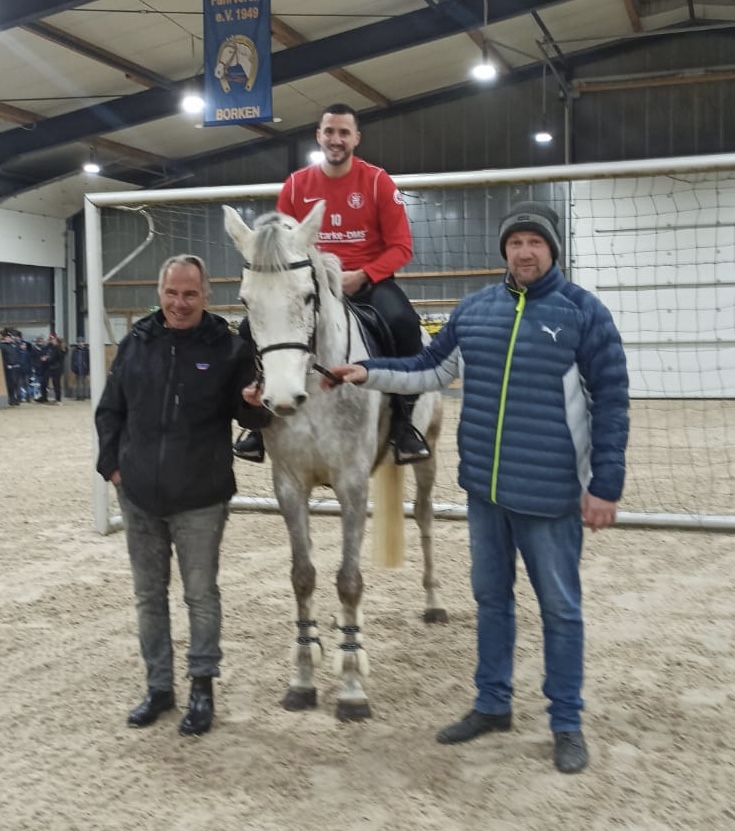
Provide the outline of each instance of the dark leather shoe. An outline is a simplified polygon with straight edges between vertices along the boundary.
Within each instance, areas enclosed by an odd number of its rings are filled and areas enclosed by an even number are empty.
[[[431,458],[431,452],[424,438],[418,430],[409,422],[405,422],[400,428],[397,433],[394,442],[394,460],[397,465],[403,465],[425,460]]]
[[[510,730],[512,725],[512,713],[498,714],[485,714],[473,709],[459,721],[448,726],[439,731],[436,736],[437,743],[450,744],[468,741],[488,732],[506,732]]]
[[[584,737],[581,731],[554,733],[554,763],[558,770],[565,773],[576,773],[584,769],[588,763],[588,754]]]
[[[251,430],[247,436],[243,439],[239,438],[233,446],[233,453],[237,458],[260,463],[264,461],[265,457],[265,449],[262,436],[259,430]]]
[[[179,727],[179,733],[183,736],[197,736],[208,732],[211,728],[214,712],[212,681],[211,677],[192,678],[192,683],[187,712]]]
[[[149,690],[143,701],[129,713],[127,721],[128,726],[135,727],[145,727],[155,722],[161,714],[174,708],[175,704],[175,699],[173,690]]]

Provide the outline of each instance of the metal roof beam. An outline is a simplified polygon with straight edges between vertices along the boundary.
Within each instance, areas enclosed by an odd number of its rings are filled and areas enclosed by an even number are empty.
[[[94,0],[4,0],[0,5],[0,31],[28,24],[45,17],[51,16],[62,12],[94,2]]]
[[[325,72],[362,60],[428,42],[466,30],[467,26],[456,20],[456,7],[461,7],[479,27],[483,21],[483,0],[447,0],[435,8],[426,8],[281,51],[272,55],[272,81],[274,85]],[[0,133],[0,159],[8,160],[19,155],[72,141],[87,140],[92,136],[166,117],[178,113],[179,95],[184,86],[194,80],[201,83],[201,77],[175,83],[167,89],[156,88],[47,119],[31,131],[15,129]],[[487,21],[493,22],[557,3],[560,0],[496,0]]]
[[[35,22],[22,26],[25,30],[56,44],[117,70],[133,81],[149,88],[157,86],[169,89],[172,83],[169,79],[136,63],[132,62],[49,24],[41,22]]]

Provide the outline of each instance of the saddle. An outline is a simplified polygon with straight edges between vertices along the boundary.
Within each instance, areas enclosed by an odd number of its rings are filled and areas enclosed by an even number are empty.
[[[344,297],[348,310],[353,314],[358,325],[361,337],[370,357],[396,357],[396,352],[395,342],[391,331],[384,319],[376,309],[366,301],[358,299],[354,297]]]

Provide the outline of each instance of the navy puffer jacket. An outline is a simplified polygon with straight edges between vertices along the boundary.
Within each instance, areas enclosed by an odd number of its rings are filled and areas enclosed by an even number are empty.
[[[370,370],[366,387],[407,394],[444,387],[455,377],[463,376],[463,396],[458,438],[460,460],[459,483],[466,491],[513,511],[540,516],[561,516],[579,510],[582,488],[603,499],[617,502],[623,491],[628,425],[628,379],[622,341],[607,308],[591,293],[567,281],[556,263],[548,273],[525,289],[516,289],[507,281],[486,288],[463,299],[440,332],[419,356],[400,359],[372,359],[362,363]]]

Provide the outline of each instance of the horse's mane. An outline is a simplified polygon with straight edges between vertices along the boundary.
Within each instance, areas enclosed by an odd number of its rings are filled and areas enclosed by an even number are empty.
[[[287,271],[291,263],[291,255],[286,241],[288,232],[296,228],[299,224],[292,217],[276,212],[269,212],[258,217],[253,224],[253,229],[256,235],[253,253],[253,265],[260,269],[271,271]],[[324,268],[329,289],[332,294],[340,300],[342,296],[341,279],[341,263],[335,255],[319,251],[314,246],[310,246],[308,253],[318,273],[320,265]]]

